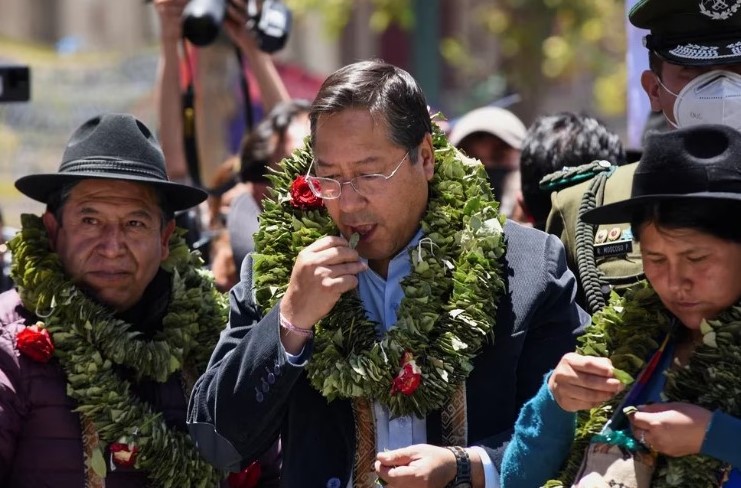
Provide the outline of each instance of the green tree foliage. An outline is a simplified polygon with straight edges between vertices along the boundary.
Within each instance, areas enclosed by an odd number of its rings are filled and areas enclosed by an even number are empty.
[[[548,85],[577,82],[585,77],[594,80],[593,95],[596,107],[605,115],[617,115],[623,113],[625,106],[626,79],[625,56],[625,5],[623,0],[500,0],[490,5],[482,7],[481,17],[488,30],[500,38],[502,66],[511,84],[520,91],[525,102],[533,108],[539,106]]]
[[[623,114],[625,107],[626,79],[625,52],[625,0],[481,0],[472,3],[476,9],[472,18],[481,23],[481,27],[499,39],[499,53],[482,52],[475,46],[468,46],[456,38],[441,38],[439,48],[444,60],[466,75],[478,81],[484,91],[489,91],[489,100],[497,93],[490,93],[502,87],[495,76],[477,73],[476,57],[497,55],[501,62],[499,75],[503,74],[507,84],[522,96],[522,113],[527,120],[539,112],[544,98],[554,86],[567,84],[592,83],[592,105],[603,115],[611,116]],[[374,7],[370,23],[376,29],[382,32],[392,21],[408,29],[414,29],[415,8],[424,8],[424,1],[404,0],[368,0]],[[354,0],[285,0],[298,15],[312,10],[320,12],[332,34],[337,34],[347,25]]]
[[[320,12],[327,25],[330,35],[338,35],[349,21],[352,8],[356,1],[352,0],[286,0],[286,4],[299,16],[311,11]],[[369,20],[372,27],[378,31],[384,31],[392,21],[407,29],[412,28],[414,23],[413,0],[361,0],[370,2],[374,8],[374,12]]]

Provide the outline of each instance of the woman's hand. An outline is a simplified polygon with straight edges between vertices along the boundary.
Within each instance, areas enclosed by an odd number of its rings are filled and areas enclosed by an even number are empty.
[[[638,411],[630,416],[634,437],[645,444],[649,448],[666,455],[675,457],[699,454],[712,414],[709,410],[692,404],[678,403],[662,403],[640,406]]]
[[[548,386],[556,401],[563,410],[571,412],[592,408],[608,400],[623,389],[623,384],[613,376],[613,366],[608,358],[585,356],[574,353],[569,353],[563,356],[548,380]]]

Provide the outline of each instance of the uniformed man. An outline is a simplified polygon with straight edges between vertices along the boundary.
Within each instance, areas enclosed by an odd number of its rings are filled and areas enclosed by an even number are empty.
[[[682,127],[706,123],[721,123],[741,130],[741,0],[672,0],[641,0],[630,10],[629,19],[634,26],[651,30],[644,43],[649,51],[649,70],[642,73],[641,83],[649,98],[652,111],[662,113],[670,127]],[[552,197],[552,209],[545,230],[560,236],[566,248],[570,266],[578,278],[582,303],[592,313],[604,306],[611,288],[619,290],[643,277],[638,245],[632,241],[629,225],[595,227],[580,221],[579,216],[589,209],[629,197],[636,163],[597,173],[594,178],[554,193]]]

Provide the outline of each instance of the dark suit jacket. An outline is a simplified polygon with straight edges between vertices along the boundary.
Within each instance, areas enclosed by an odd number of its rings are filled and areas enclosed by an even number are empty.
[[[282,487],[346,487],[351,476],[355,444],[353,416],[350,400],[336,400],[330,403],[309,384],[304,367],[311,357],[311,342],[306,346],[299,365],[289,363],[279,337],[279,314],[277,306],[262,317],[253,300],[250,259],[243,266],[242,281],[232,289],[229,327],[223,332],[206,372],[197,382],[190,401],[188,421],[191,433],[205,458],[222,468],[235,470],[260,456],[280,434],[283,446]],[[557,237],[507,221],[504,229],[507,242],[505,266],[507,288],[498,306],[494,343],[486,345],[474,362],[474,368],[467,381],[468,433],[471,444],[485,447],[496,464],[501,460],[502,445],[509,439],[520,408],[538,389],[546,372],[553,368],[563,354],[574,349],[575,339],[590,318],[574,303],[575,279],[566,266],[563,247]],[[439,412],[427,417],[428,444],[440,444]]]

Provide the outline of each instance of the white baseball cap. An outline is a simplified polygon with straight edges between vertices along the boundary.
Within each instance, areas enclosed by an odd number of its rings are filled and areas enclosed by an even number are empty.
[[[486,106],[468,112],[455,123],[449,137],[449,141],[456,146],[467,136],[477,132],[485,132],[498,137],[515,149],[520,150],[527,130],[521,120],[509,110],[493,106]]]

